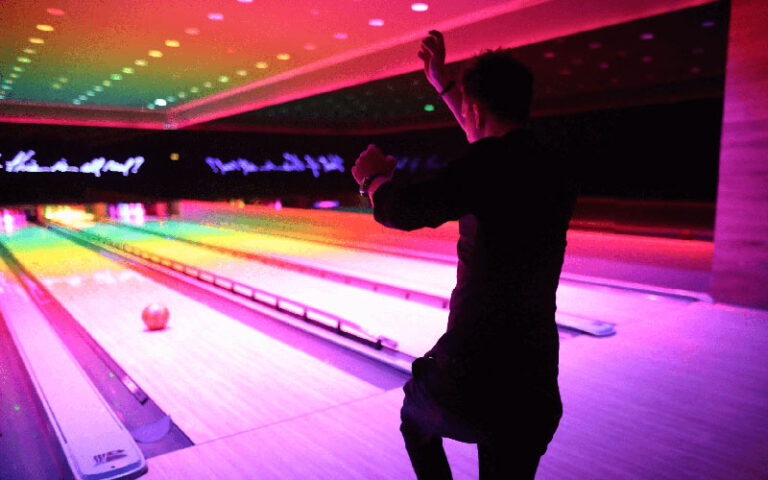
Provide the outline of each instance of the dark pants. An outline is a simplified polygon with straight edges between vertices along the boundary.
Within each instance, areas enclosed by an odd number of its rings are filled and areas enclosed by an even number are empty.
[[[401,413],[401,430],[412,465],[419,480],[433,480],[453,479],[442,443],[443,437],[478,445],[479,471],[479,480],[504,479],[534,479],[540,458],[545,452],[559,421],[559,414],[550,422],[532,422],[527,420],[541,417],[541,415],[526,416],[526,412],[519,412],[514,416],[525,420],[518,423],[500,420],[497,425],[504,425],[500,428],[491,428],[466,419],[469,417],[453,413],[442,406],[433,395],[434,387],[430,389],[427,385],[434,385],[436,377],[430,368],[414,369],[414,376],[404,387],[405,397]]]

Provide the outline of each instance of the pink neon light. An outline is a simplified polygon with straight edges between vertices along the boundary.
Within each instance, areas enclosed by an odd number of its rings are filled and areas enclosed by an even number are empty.
[[[56,8],[47,8],[46,11],[48,13],[55,16],[61,16],[65,15],[65,13],[62,9]]]
[[[425,3],[415,3],[411,5],[411,9],[416,12],[423,12],[428,10],[428,5]]]
[[[216,21],[220,21],[224,19],[223,14],[219,13],[209,13],[208,15],[208,19]]]

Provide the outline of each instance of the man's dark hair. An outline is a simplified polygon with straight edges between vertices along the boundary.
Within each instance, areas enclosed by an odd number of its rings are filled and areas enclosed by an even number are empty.
[[[533,89],[533,75],[529,68],[512,55],[512,49],[488,50],[473,58],[465,69],[462,78],[464,93],[487,108],[491,113],[504,120],[524,122],[528,119]]]

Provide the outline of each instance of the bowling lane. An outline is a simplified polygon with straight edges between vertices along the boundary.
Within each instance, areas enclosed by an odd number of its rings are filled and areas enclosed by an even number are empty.
[[[103,223],[79,225],[87,232],[130,244],[162,256],[206,270],[282,297],[302,303],[353,322],[372,334],[385,336],[399,342],[399,350],[412,356],[420,356],[429,349],[445,330],[448,311],[390,296],[384,296],[372,291],[349,286],[317,277],[231,256],[226,254],[172,240],[168,240],[146,233]]]
[[[155,232],[255,254],[271,256],[302,264],[360,277],[448,298],[455,284],[456,266],[433,261],[341,247],[328,244],[273,235],[208,226],[193,222],[168,220],[149,222],[143,227]],[[563,279],[560,284],[557,293],[558,313],[615,324],[636,319],[641,311],[645,317],[662,314],[686,305],[691,301],[607,287],[586,285]]]
[[[455,264],[444,264],[405,257],[348,248],[282,236],[215,227],[187,221],[165,220],[167,221],[150,221],[141,227],[159,233],[250,253],[274,257],[297,263],[364,278],[435,295],[449,295],[455,284],[456,270]]]
[[[192,299],[127,269],[99,254],[79,246],[40,227],[27,227],[2,240],[28,271],[42,281],[54,296],[139,385],[177,424],[196,444],[260,427],[380,393],[382,389],[276,340]],[[160,302],[169,308],[171,315],[167,330],[148,332],[140,319],[142,308],[152,302]]]

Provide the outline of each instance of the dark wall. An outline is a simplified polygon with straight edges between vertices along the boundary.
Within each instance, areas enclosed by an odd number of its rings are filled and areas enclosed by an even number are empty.
[[[354,191],[355,185],[348,171],[361,150],[374,142],[401,159],[401,167],[407,171],[427,171],[456,156],[467,144],[459,128],[374,136],[330,136],[267,134],[184,130],[180,131],[154,131],[19,124],[2,124],[0,133],[0,204],[169,199],[182,197],[203,199],[252,198],[299,195],[323,197]],[[582,195],[645,199],[714,201],[716,192],[722,100],[701,100],[675,104],[583,113],[533,119],[530,126],[545,142],[566,155],[574,162],[581,178]],[[61,159],[66,159],[66,167],[80,167],[98,157],[118,162],[112,165],[120,167],[130,158],[143,157],[144,163],[131,174],[103,170],[98,177],[92,172],[9,172],[10,164],[19,151],[31,151],[39,167],[62,166]],[[263,168],[271,161],[272,171],[252,171],[245,175],[241,168],[223,174],[206,163],[206,157],[218,158],[223,163],[236,168],[238,158],[247,159],[252,167]],[[334,155],[343,158],[345,171],[325,170],[319,160]],[[289,164],[283,157],[284,153],[296,154],[305,171],[274,171]],[[306,154],[315,162],[315,173],[304,159]],[[179,160],[170,159],[173,153],[178,154]]]

